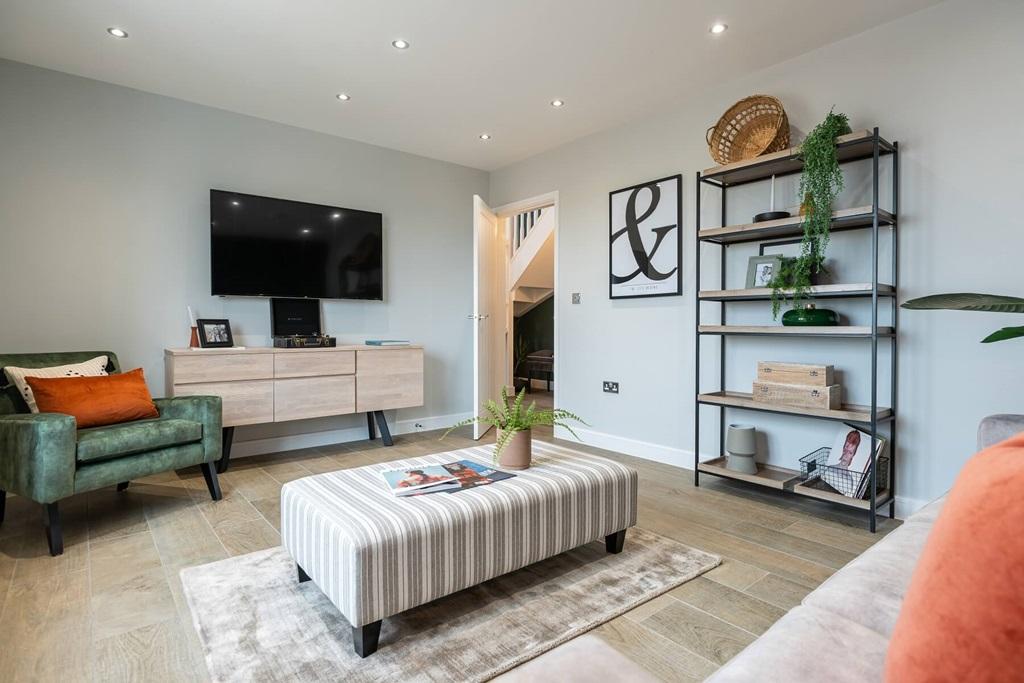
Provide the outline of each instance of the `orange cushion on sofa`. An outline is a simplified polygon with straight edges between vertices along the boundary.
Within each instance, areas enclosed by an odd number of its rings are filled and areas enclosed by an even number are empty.
[[[159,414],[146,385],[142,368],[123,373],[105,376],[53,378],[25,377],[26,381],[31,388],[40,412],[64,413],[75,417],[79,429],[149,418],[157,418]]]
[[[1018,681],[1024,679],[1024,433],[984,450],[968,461],[958,478],[932,530],[915,569],[887,653],[886,680],[892,683],[912,683],[918,681]]]

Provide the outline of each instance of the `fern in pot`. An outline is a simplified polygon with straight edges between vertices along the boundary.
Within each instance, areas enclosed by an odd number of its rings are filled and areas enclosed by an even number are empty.
[[[527,469],[531,465],[532,443],[532,427],[539,426],[563,427],[577,439],[581,440],[567,421],[571,421],[586,424],[580,417],[568,411],[560,409],[545,410],[537,409],[535,401],[524,407],[526,390],[525,388],[515,395],[514,399],[508,395],[507,390],[504,386],[501,390],[501,401],[488,400],[484,405],[484,414],[465,419],[451,426],[442,437],[443,438],[455,429],[472,424],[478,423],[490,425],[498,429],[494,450],[494,461],[500,468],[518,470]]]

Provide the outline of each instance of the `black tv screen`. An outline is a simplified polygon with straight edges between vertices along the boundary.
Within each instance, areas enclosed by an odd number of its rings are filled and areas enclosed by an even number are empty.
[[[212,295],[219,295],[382,300],[382,215],[378,213],[243,194],[211,189],[210,194]]]

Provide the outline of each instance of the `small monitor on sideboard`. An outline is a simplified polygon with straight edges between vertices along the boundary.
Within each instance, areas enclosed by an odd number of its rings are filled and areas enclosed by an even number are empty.
[[[319,336],[321,332],[321,312],[319,299],[305,299],[271,298],[272,322],[272,336],[276,337],[295,336]]]

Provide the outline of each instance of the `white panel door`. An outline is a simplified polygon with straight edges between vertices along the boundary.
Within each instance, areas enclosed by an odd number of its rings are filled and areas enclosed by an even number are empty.
[[[483,403],[489,399],[498,400],[506,375],[506,309],[508,302],[506,287],[507,254],[505,247],[505,236],[497,216],[479,196],[474,195],[474,297],[473,312],[470,317],[474,325],[474,408],[481,412]],[[480,439],[490,427],[476,424],[474,428],[474,439]]]

